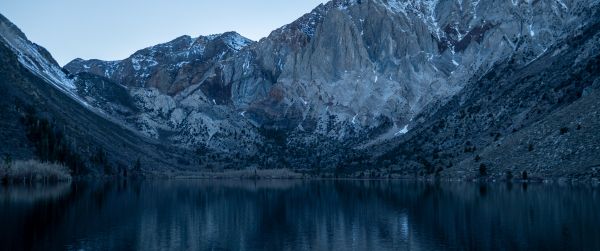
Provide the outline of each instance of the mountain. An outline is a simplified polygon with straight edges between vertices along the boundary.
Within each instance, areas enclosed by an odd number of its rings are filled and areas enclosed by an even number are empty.
[[[586,6],[585,1],[538,1],[532,2],[514,1],[385,1],[381,0],[361,1],[344,1],[336,0],[320,6],[296,21],[272,32],[267,38],[243,48],[238,53],[218,52],[210,56],[225,54],[216,64],[214,58],[191,54],[193,58],[212,68],[193,66],[198,72],[187,72],[189,59],[181,60],[179,67],[174,61],[160,62],[143,56],[157,50],[162,54],[172,54],[170,47],[177,48],[180,42],[188,46],[193,39],[179,38],[169,43],[140,51],[119,64],[118,70],[107,66],[112,62],[74,60],[65,67],[71,72],[91,72],[125,85],[156,87],[162,94],[189,96],[199,84],[206,99],[244,113],[260,125],[271,124],[291,130],[298,128],[337,138],[345,138],[358,135],[364,129],[390,122],[399,130],[432,102],[445,99],[459,92],[469,79],[488,70],[497,62],[518,53],[522,62],[533,59],[555,42],[557,38],[579,21]],[[160,69],[175,68],[171,79],[184,79],[185,84],[175,81],[157,81],[165,85],[158,85],[152,80],[163,79]],[[133,74],[127,69],[135,58],[147,64],[138,66],[155,74],[140,72]],[[333,127],[327,128],[330,121]]]
[[[499,177],[524,171],[542,177],[563,177],[571,174],[594,178],[600,154],[591,141],[599,128],[594,122],[597,81],[597,29],[599,0],[502,1],[484,0],[333,0],[316,8],[293,22],[278,29],[259,41],[251,41],[234,32],[194,38],[185,35],[169,42],[140,50],[125,60],[111,61],[75,59],[60,71],[47,52],[18,50],[52,68],[38,74],[79,104],[143,138],[161,145],[207,155],[197,164],[190,164],[188,168],[287,167],[349,175],[432,175],[451,177]],[[590,125],[567,123],[566,118],[577,114]],[[556,145],[556,124],[564,124],[557,130],[564,145]],[[523,143],[524,135],[538,135]],[[179,162],[196,163],[196,157]],[[525,144],[527,153],[518,152]],[[29,66],[32,72],[41,72]]]
[[[95,108],[86,100],[80,97],[75,81],[66,75],[46,50],[30,41],[17,27],[0,14],[0,53],[2,62],[0,66],[0,87],[2,94],[0,101],[0,151],[2,158],[9,156],[13,159],[28,159],[35,158],[47,161],[57,161],[68,165],[75,174],[83,174],[96,175],[100,173],[117,174],[132,173],[135,161],[139,159],[143,169],[150,171],[155,170],[185,169],[187,160],[196,154],[185,149],[166,146],[157,141],[148,138],[114,121],[102,111]]]
[[[67,64],[65,69],[78,87],[79,95],[99,109],[149,137],[191,149],[205,148],[208,144],[211,149],[222,151],[238,144],[238,139],[248,143],[250,151],[254,149],[252,145],[256,140],[252,130],[243,128],[253,128],[248,121],[238,121],[227,119],[233,117],[240,117],[239,113],[226,105],[232,101],[225,98],[230,90],[226,86],[222,86],[219,77],[214,73],[222,62],[253,42],[234,32],[194,38],[183,36],[169,42],[140,50],[125,60],[105,62],[98,60],[85,61],[77,59]],[[87,91],[99,87],[110,86],[119,93],[119,97],[98,91]]]
[[[138,87],[155,88],[164,93],[171,94],[179,93],[188,87],[207,78],[206,74],[217,62],[234,54],[254,42],[234,32],[230,32],[222,34],[192,38],[188,36],[182,36],[166,43],[154,46],[138,51],[125,60],[104,62],[99,60],[86,61],[81,59],[76,59],[66,65],[65,69],[74,72],[86,72],[107,78],[114,82],[125,84],[132,87]]]

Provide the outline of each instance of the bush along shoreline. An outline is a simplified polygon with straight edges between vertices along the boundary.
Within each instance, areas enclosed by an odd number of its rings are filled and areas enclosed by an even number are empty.
[[[31,160],[21,161],[23,160],[13,161],[5,156],[0,168],[0,178],[2,184],[21,184],[44,183],[69,182],[72,178],[69,168],[65,166],[58,164],[46,162],[40,162],[36,160]]]

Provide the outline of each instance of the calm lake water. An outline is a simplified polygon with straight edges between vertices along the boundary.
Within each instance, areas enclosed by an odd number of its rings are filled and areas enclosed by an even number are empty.
[[[151,181],[122,181],[107,182],[82,182],[50,187],[0,187],[0,250],[600,250],[600,194],[593,188],[547,185],[495,184],[449,183],[433,184],[393,181],[215,181],[197,180]]]

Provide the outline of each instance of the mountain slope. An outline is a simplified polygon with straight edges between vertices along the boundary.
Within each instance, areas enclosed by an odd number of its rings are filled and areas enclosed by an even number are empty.
[[[388,152],[378,158],[378,162],[406,175],[431,174],[454,177],[476,177],[484,174],[497,178],[503,178],[509,170],[514,176],[526,170],[531,176],[583,178],[598,177],[598,173],[592,169],[600,163],[600,150],[597,145],[599,128],[597,122],[598,89],[600,81],[600,49],[598,45],[600,40],[600,13],[594,9],[588,12],[589,20],[532,61],[520,65],[512,58],[498,64],[484,76],[472,80],[461,92],[445,103],[416,119],[411,132],[398,142],[390,141],[387,145],[396,145],[393,149],[387,150],[383,147],[371,150]]]
[[[194,38],[183,36],[169,42],[140,50],[125,60],[105,62],[98,60],[87,60],[77,59],[64,66],[78,87],[78,95],[88,102],[94,107],[105,112],[122,123],[151,138],[162,141],[166,144],[173,144],[193,150],[206,148],[227,153],[241,141],[249,147],[234,150],[247,156],[255,153],[258,136],[250,121],[230,119],[239,117],[243,118],[237,110],[228,105],[232,103],[228,96],[231,86],[223,86],[223,81],[217,73],[223,60],[254,43],[233,31],[221,34]],[[110,88],[109,93],[88,90],[99,86]],[[112,95],[118,93],[119,99]]]
[[[67,78],[62,70],[47,50],[40,46],[27,40],[26,36],[18,28],[2,15],[0,15],[0,33],[2,36],[2,43],[16,53],[19,62],[25,67],[38,77],[41,78],[54,86],[73,98],[77,99],[77,96],[74,90],[75,88],[74,84]]]
[[[187,160],[192,153],[185,150],[167,146],[141,136],[115,123],[96,112],[75,94],[75,90],[70,86],[73,82],[67,78],[56,63],[45,50],[30,43],[27,39],[16,27],[0,16],[1,37],[0,50],[2,61],[0,68],[0,88],[3,92],[0,102],[1,115],[0,142],[0,155],[10,155],[14,159],[38,158],[45,160],[70,162],[74,172],[96,174],[106,171],[115,174],[127,170],[131,170],[136,159],[140,158],[143,168],[147,170],[168,170],[176,167],[185,168],[178,160]],[[104,154],[102,162],[95,163],[93,159],[101,150]]]

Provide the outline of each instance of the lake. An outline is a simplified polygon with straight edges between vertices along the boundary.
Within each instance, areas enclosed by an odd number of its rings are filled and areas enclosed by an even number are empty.
[[[20,186],[0,187],[0,250],[7,250],[600,250],[600,195],[597,188],[534,184],[520,184],[430,183],[399,181],[328,181],[276,180],[272,181],[208,180],[120,180],[116,181],[90,181],[59,185],[30,187]]]

